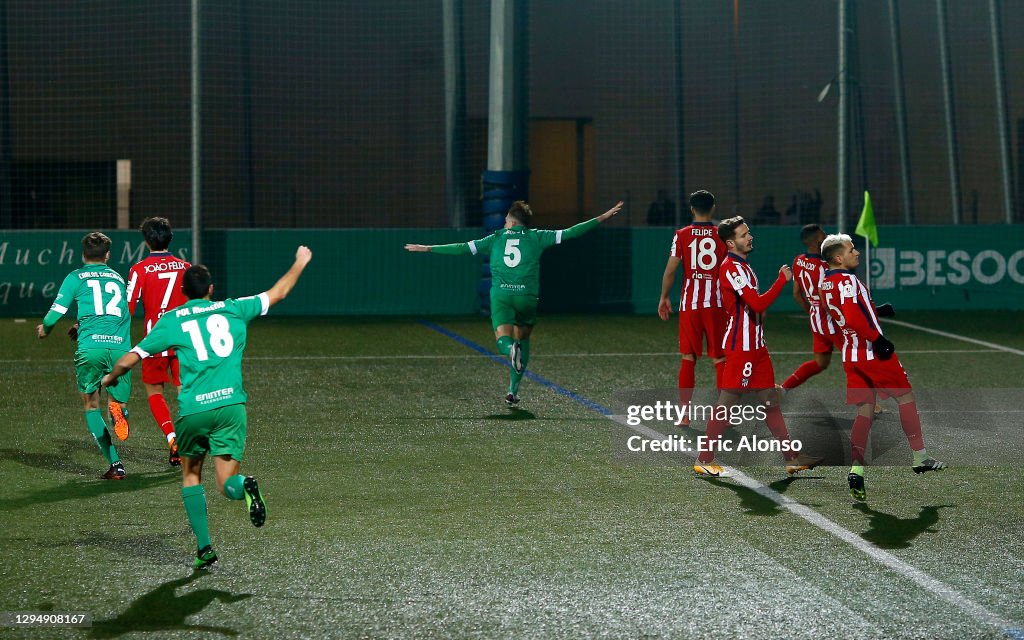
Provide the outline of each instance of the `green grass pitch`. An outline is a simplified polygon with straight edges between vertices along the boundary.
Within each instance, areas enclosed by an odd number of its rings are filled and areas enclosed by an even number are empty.
[[[46,342],[34,339],[34,324],[1,319],[0,511],[3,515],[0,611],[73,611],[93,614],[91,629],[0,629],[2,637],[44,638],[241,637],[676,638],[898,637],[1001,638],[1024,626],[1024,487],[1020,465],[979,458],[919,477],[906,466],[869,468],[867,506],[855,507],[845,487],[846,467],[828,467],[789,481],[779,465],[742,468],[745,473],[920,573],[922,581],[953,591],[949,599],[736,481],[695,479],[684,458],[659,465],[616,461],[616,435],[626,428],[533,380],[522,383],[523,411],[512,413],[502,403],[507,374],[490,359],[411,319],[342,320],[270,318],[252,323],[245,369],[251,424],[243,472],[258,476],[270,511],[266,527],[252,528],[241,504],[219,496],[207,471],[210,525],[220,562],[210,573],[192,574],[193,540],[181,503],[179,474],[166,464],[166,450],[136,374],[130,439],[118,447],[130,477],[121,483],[96,479],[105,468],[82,419],[63,322]],[[529,369],[575,394],[609,407],[621,390],[673,387],[676,379],[675,324],[647,316],[557,316],[540,318]],[[1024,356],[894,325],[887,331],[918,388],[1024,388]],[[897,319],[1024,350],[1024,313],[903,313]],[[768,319],[767,338],[779,381],[805,359],[810,342],[804,319],[777,313]],[[433,318],[434,323],[492,349],[489,321],[477,318]],[[838,356],[830,369],[808,383],[807,389],[843,388]],[[922,413],[927,438],[936,420],[955,420],[967,438],[980,415],[953,417]],[[957,442],[931,437],[928,449],[941,459]],[[891,413],[874,430],[902,435]],[[698,362],[698,385],[711,383],[711,366]],[[1020,440],[1001,460],[1021,460]]]

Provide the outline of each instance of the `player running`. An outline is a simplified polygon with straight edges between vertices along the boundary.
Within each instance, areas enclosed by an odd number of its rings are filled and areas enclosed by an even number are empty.
[[[916,473],[945,469],[946,464],[929,457],[926,451],[919,415],[908,377],[894,350],[894,346],[882,333],[876,308],[863,284],[855,274],[860,255],[847,234],[828,235],[821,245],[821,254],[829,269],[820,287],[822,303],[843,333],[843,364],[847,379],[847,403],[857,405],[858,413],[851,431],[853,465],[847,477],[851,494],[857,500],[867,500],[864,479],[865,453],[868,437],[873,421],[876,398],[894,397],[898,405],[900,422],[913,452],[912,470]]]
[[[77,386],[82,396],[86,423],[110,468],[100,477],[119,481],[127,476],[110,436],[107,425],[100,410],[100,385],[102,376],[110,371],[114,363],[130,347],[130,317],[126,303],[125,283],[121,275],[107,265],[110,255],[111,239],[101,232],[91,232],[82,239],[84,266],[71,272],[64,280],[52,305],[37,329],[39,339],[47,337],[59,319],[67,313],[72,303],[77,303],[77,335],[74,326],[69,335],[78,342],[74,357]],[[118,437],[123,440],[128,432],[126,403],[130,397],[131,385],[130,376],[108,388],[109,400],[108,406]]]
[[[263,526],[267,516],[266,506],[255,478],[239,474],[247,433],[246,393],[243,387],[242,360],[247,338],[247,324],[257,316],[266,315],[270,307],[284,299],[293,288],[312,256],[308,247],[300,246],[290,269],[266,292],[243,298],[212,302],[213,285],[210,273],[204,265],[193,266],[184,273],[182,287],[188,302],[162,316],[144,339],[118,360],[111,372],[103,378],[103,386],[113,384],[140,361],[154,353],[174,348],[179,359],[182,388],[179,398],[178,445],[182,460],[182,498],[188,519],[197,540],[197,554],[193,564],[195,569],[204,569],[217,561],[209,533],[206,495],[200,478],[206,454],[213,456],[217,487],[229,500],[246,500],[251,523],[257,527]]]
[[[718,226],[719,237],[726,245],[728,253],[721,267],[719,281],[723,297],[723,307],[729,315],[723,343],[725,362],[718,402],[707,425],[706,431],[708,446],[702,449],[693,468],[699,476],[716,477],[725,475],[724,470],[715,460],[715,446],[728,426],[728,408],[737,403],[743,393],[756,392],[765,409],[765,421],[773,436],[785,444],[789,442],[789,434],[779,404],[779,392],[776,388],[771,360],[764,341],[763,315],[778,296],[787,282],[792,279],[792,272],[787,264],[780,267],[777,279],[769,290],[762,294],[758,294],[758,280],[747,259],[753,248],[753,237],[744,219],[738,216],[722,221]],[[790,474],[811,469],[821,463],[822,459],[794,451],[783,445],[786,472]]]
[[[669,296],[678,266],[683,264],[683,285],[680,297],[678,338],[681,357],[678,381],[680,407],[688,407],[693,394],[695,385],[695,362],[703,353],[703,346],[706,339],[708,354],[716,369],[717,386],[721,389],[721,378],[725,360],[722,343],[725,326],[725,315],[722,309],[722,298],[718,278],[721,265],[727,251],[712,220],[716,207],[714,195],[707,191],[699,190],[690,195],[689,203],[694,222],[676,231],[673,237],[670,253],[663,275],[658,314],[662,320],[667,320],[672,311]],[[690,412],[685,410],[679,424],[684,426],[690,423]]]
[[[596,217],[563,230],[541,230],[528,228],[534,214],[526,201],[516,201],[506,215],[504,227],[481,239],[468,242],[439,245],[406,244],[405,249],[411,252],[431,252],[450,255],[471,254],[488,254],[492,280],[490,294],[492,323],[499,352],[510,358],[510,381],[505,401],[510,408],[516,408],[520,401],[518,390],[530,357],[530,338],[536,322],[539,291],[540,258],[543,251],[566,240],[577,238],[618,213],[623,205],[621,201],[609,210]]]
[[[161,217],[150,217],[142,222],[140,229],[150,253],[146,258],[131,267],[127,289],[129,314],[134,315],[137,305],[141,301],[145,314],[145,336],[149,333],[159,318],[169,310],[176,308],[185,302],[186,298],[181,289],[182,277],[191,264],[171,254],[168,250],[173,234],[169,221]],[[171,382],[180,393],[181,386],[178,361],[173,350],[152,354],[143,360],[141,377],[145,387],[149,406],[152,414],[165,437],[169,448],[169,464],[178,467],[181,463],[169,408],[163,394],[165,384]]]

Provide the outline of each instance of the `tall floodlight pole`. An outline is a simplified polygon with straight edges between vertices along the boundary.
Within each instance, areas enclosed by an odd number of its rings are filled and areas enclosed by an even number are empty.
[[[953,224],[960,224],[962,220],[960,181],[959,177],[957,137],[951,66],[947,32],[946,0],[936,0],[937,22],[939,40],[943,90],[944,94],[945,119],[947,142],[947,163],[948,161]]]
[[[839,33],[838,46],[838,71],[837,78],[839,93],[838,103],[837,178],[837,233],[844,233],[847,225],[847,195],[848,179],[847,146],[849,137],[848,100],[848,5],[847,0],[839,0],[838,29]]]
[[[191,0],[191,213],[192,253],[189,261],[194,264],[201,264],[201,248],[200,183],[201,179],[200,162],[200,16],[200,0]]]
[[[443,0],[442,5],[443,14],[446,136],[446,196],[450,227],[459,228],[465,226],[466,212],[465,185],[465,117],[466,113],[464,52],[463,39],[463,0]]]
[[[902,183],[902,199],[904,223],[910,225],[913,221],[913,201],[911,184],[910,161],[907,132],[906,109],[902,68],[902,56],[899,14],[896,0],[888,0],[890,36],[895,107]]]
[[[682,19],[682,2],[673,2],[674,61],[675,91],[675,158],[676,162],[675,193],[676,202],[674,223],[676,228],[683,226],[683,211],[686,200],[684,126],[685,122],[684,113],[684,95]]]
[[[1010,132],[1007,117],[1002,39],[1000,20],[1000,0],[989,0],[989,10],[997,115],[1001,164],[1001,173],[1003,188],[1003,199],[1004,221],[1008,224],[1013,223],[1014,201],[1011,155],[1010,146]]]

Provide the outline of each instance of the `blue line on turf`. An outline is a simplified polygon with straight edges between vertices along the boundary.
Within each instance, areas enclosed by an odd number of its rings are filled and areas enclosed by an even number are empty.
[[[604,416],[609,416],[613,413],[610,409],[577,394],[545,378],[528,370],[523,373],[525,377]],[[508,369],[509,364],[507,358],[495,353],[484,347],[460,335],[432,322],[422,319],[417,321],[422,325],[447,337],[479,353],[488,357],[493,361]]]
[[[1009,638],[1013,640],[1024,640],[1024,629],[1009,628],[1005,630],[1005,635]]]

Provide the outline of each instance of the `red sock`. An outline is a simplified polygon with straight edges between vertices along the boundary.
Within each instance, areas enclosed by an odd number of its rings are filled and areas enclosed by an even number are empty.
[[[919,414],[916,405],[915,400],[907,403],[898,405],[901,425],[905,433],[912,450],[919,451],[925,448]]]
[[[805,382],[811,377],[823,371],[820,365],[815,360],[805,362],[799,366],[797,370],[790,376],[786,380],[782,385],[783,388],[788,389],[795,388]]]
[[[874,418],[858,415],[854,421],[851,433],[852,451],[852,456],[854,464],[865,465],[865,452],[869,434]]]
[[[167,436],[174,432],[174,427],[170,416],[170,412],[167,404],[162,394],[155,394],[148,397],[148,402],[152,413],[162,432]]]
[[[712,443],[717,443],[729,424],[727,420],[712,417],[708,422],[706,430],[705,450],[699,452],[698,461],[702,463],[708,463],[714,459],[716,450],[712,448]],[[717,415],[722,407],[716,406],[712,415]]]
[[[682,358],[678,376],[679,402],[681,406],[688,405],[692,397],[695,384],[695,361]]]
[[[721,391],[723,384],[723,377],[725,369],[725,361],[723,360],[715,364],[716,372],[716,384],[717,390]]]
[[[765,421],[769,429],[775,438],[784,442],[789,440],[789,435],[781,409],[777,406],[770,406],[766,408]],[[796,452],[790,451],[784,452],[784,458],[788,460],[796,456]]]

